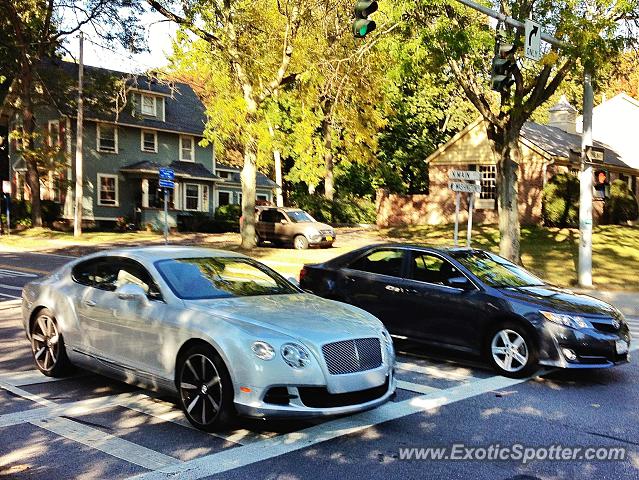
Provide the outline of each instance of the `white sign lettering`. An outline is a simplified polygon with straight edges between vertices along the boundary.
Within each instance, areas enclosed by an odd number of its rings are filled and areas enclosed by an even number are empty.
[[[481,193],[481,185],[473,183],[455,182],[449,182],[449,188],[456,192],[477,193]]]
[[[451,170],[448,175],[450,180],[456,180],[477,181],[481,181],[481,173],[477,171],[469,171],[455,170]]]

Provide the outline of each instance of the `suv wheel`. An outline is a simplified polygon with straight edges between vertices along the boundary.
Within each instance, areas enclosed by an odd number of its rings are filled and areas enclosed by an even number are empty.
[[[293,244],[294,248],[298,250],[303,250],[308,248],[309,247],[309,243],[307,238],[303,235],[296,235],[294,239]]]

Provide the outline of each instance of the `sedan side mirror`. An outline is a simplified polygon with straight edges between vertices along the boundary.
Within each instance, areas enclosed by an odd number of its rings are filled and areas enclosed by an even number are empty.
[[[299,281],[294,277],[291,276],[287,277],[287,280],[294,285],[298,287],[300,286]]]
[[[453,277],[448,279],[448,285],[451,287],[467,290],[471,287],[471,284],[468,279],[464,276],[460,276],[456,277]]]
[[[280,222],[282,224],[286,224],[289,222],[285,219],[281,219]]]
[[[147,297],[144,289],[139,285],[131,283],[126,283],[120,286],[116,290],[116,294],[119,299],[129,301],[136,301],[145,302]]]

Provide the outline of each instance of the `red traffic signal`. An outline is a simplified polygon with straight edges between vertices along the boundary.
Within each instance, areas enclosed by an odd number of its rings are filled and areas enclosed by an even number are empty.
[[[600,169],[596,171],[595,170],[594,175],[595,185],[608,185],[609,183],[609,176],[608,171],[603,169]]]

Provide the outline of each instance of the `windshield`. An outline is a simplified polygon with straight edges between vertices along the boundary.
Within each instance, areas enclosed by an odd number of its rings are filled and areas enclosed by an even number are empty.
[[[499,288],[513,287],[536,286],[544,285],[543,281],[524,269],[496,255],[487,252],[477,251],[464,251],[451,253],[454,258],[469,270],[483,282],[492,287]]]
[[[249,296],[300,293],[288,281],[266,267],[250,259],[227,257],[205,257],[203,258],[168,259],[155,262],[157,269],[177,297],[185,300],[208,299]]]
[[[300,210],[295,210],[293,211],[288,211],[287,214],[290,219],[292,223],[299,223],[316,222],[309,214],[304,211]]]

